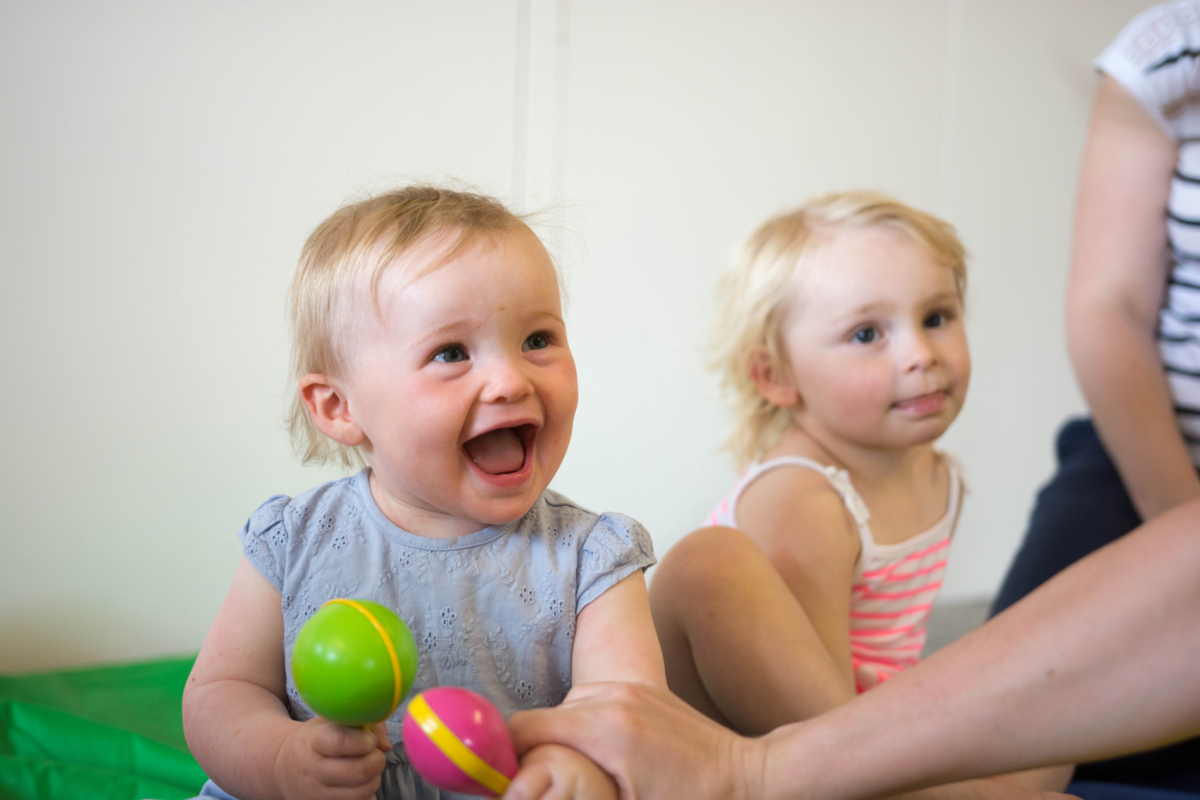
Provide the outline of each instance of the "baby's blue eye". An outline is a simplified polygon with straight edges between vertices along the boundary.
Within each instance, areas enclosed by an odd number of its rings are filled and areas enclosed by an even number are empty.
[[[544,349],[550,345],[550,339],[545,333],[535,333],[527,338],[522,348],[524,351]]]
[[[924,321],[924,327],[929,328],[936,328],[945,325],[947,321],[946,315],[941,312],[934,312],[927,316]]]
[[[450,345],[443,348],[435,354],[433,360],[448,363],[456,363],[466,361],[468,357],[465,349],[458,345]]]
[[[856,331],[851,338],[854,342],[866,344],[874,341],[879,337],[879,332],[874,328],[869,327]]]

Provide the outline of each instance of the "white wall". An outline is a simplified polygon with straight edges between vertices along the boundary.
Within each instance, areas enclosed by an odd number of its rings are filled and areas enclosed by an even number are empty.
[[[700,354],[715,282],[734,246],[765,216],[827,189],[878,187],[954,221],[972,253],[969,324],[976,373],[966,410],[945,443],[967,463],[973,489],[954,548],[946,597],[992,593],[1017,543],[1036,487],[1052,470],[1052,433],[1063,417],[1082,408],[1064,353],[1061,312],[1075,176],[1094,79],[1088,62],[1134,13],[1149,4],[1138,0],[871,0],[758,3],[585,1],[163,3],[116,1],[0,4],[0,475],[0,672],[196,650],[240,556],[234,533],[257,504],[275,492],[297,493],[332,474],[297,466],[281,426],[288,352],[281,299],[300,245],[312,226],[353,193],[414,179],[455,177],[528,208],[551,204],[549,236],[571,274],[570,322],[582,386],[575,438],[555,487],[593,508],[625,511],[649,525],[660,553],[697,523],[733,477],[719,449],[726,419]]]

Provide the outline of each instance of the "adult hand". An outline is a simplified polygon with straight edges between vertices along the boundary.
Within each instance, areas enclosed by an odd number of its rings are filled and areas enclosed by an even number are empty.
[[[693,800],[749,800],[760,796],[760,781],[764,765],[763,750],[757,741],[741,737],[709,720],[663,689],[628,683],[592,683],[571,690],[565,702],[557,707],[516,713],[509,722],[518,754],[544,743],[559,742],[580,751],[606,771],[617,784],[622,800],[675,800],[684,796]]]

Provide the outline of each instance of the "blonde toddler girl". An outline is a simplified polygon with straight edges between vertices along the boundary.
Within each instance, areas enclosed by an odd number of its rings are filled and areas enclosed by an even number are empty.
[[[651,601],[672,691],[705,714],[746,734],[758,734],[823,712],[915,663],[923,646],[925,622],[940,582],[964,490],[960,471],[934,444],[961,411],[970,376],[970,360],[962,317],[966,278],[964,250],[950,224],[876,193],[827,195],[767,222],[754,233],[722,284],[715,330],[716,362],[735,398],[737,416],[729,444],[746,470],[703,527],[685,538],[663,560],[652,582]]]
[[[413,631],[420,657],[413,693],[438,685],[461,685],[486,695],[504,713],[559,704],[572,685],[598,681],[665,682],[642,574],[654,561],[649,535],[636,521],[618,514],[593,514],[547,488],[567,451],[577,399],[576,373],[563,322],[558,275],[544,247],[522,220],[488,197],[428,187],[409,187],[344,207],[316,228],[304,248],[290,294],[297,394],[291,430],[305,461],[366,462],[361,472],[293,497],[274,496],[255,511],[239,535],[245,552],[224,604],[203,645],[184,694],[184,725],[190,748],[211,779],[207,796],[342,798],[449,798],[417,777],[399,746],[404,706],[369,731],[346,728],[315,716],[296,692],[289,661],[297,630],[324,602],[337,597],[365,597],[395,609]],[[576,752],[555,746],[526,753],[511,790],[525,798],[615,798],[615,788],[601,771]]]

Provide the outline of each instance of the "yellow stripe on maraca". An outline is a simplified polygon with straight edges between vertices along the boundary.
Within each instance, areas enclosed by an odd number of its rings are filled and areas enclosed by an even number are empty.
[[[465,745],[439,718],[422,695],[418,695],[409,703],[408,712],[434,744],[460,769],[471,778],[498,796],[504,793],[509,783],[509,778],[496,770]]]
[[[339,603],[347,605],[355,609],[365,616],[368,621],[373,625],[379,634],[386,648],[392,665],[394,681],[393,697],[391,705],[393,709],[399,704],[402,687],[402,673],[398,656],[391,638],[379,620],[365,607],[359,603],[345,598],[334,598],[323,604],[322,608],[333,603]]]

